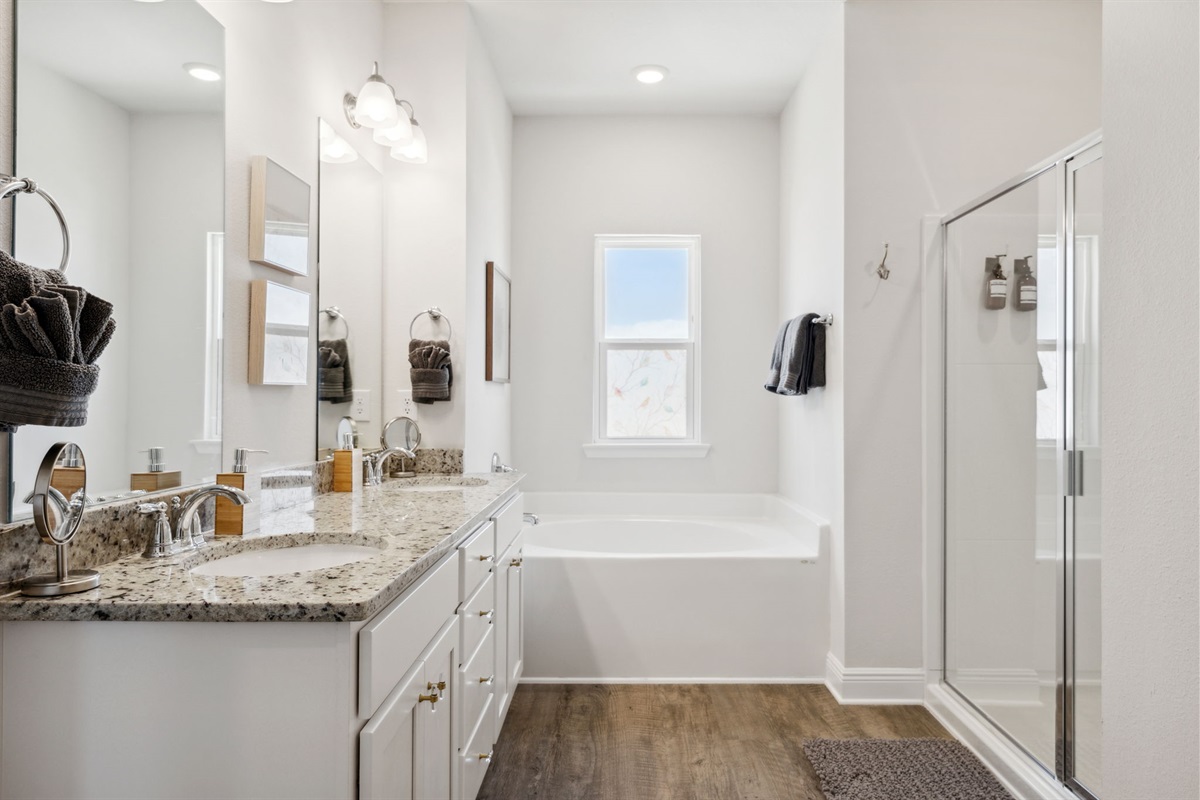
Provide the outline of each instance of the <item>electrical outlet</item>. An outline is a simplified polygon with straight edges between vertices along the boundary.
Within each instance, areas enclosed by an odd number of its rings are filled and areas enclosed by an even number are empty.
[[[399,396],[400,406],[400,411],[398,415],[408,417],[416,421],[417,415],[417,407],[413,398],[413,392],[410,390],[396,390]]]
[[[357,421],[370,421],[369,405],[370,405],[370,389],[355,389],[352,393],[351,417]]]

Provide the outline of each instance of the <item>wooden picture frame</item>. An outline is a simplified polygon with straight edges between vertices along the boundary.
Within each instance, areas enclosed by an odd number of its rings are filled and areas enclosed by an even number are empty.
[[[310,274],[314,252],[310,226],[311,188],[307,183],[266,156],[256,156],[251,159],[251,190],[250,207],[249,258],[252,262],[293,274],[305,276]]]
[[[490,261],[486,265],[486,313],[485,380],[490,382],[509,383],[511,378],[511,279]]]
[[[248,383],[255,385],[307,385],[311,344],[311,296],[309,292],[264,280],[251,281],[250,294],[250,324],[248,354]]]

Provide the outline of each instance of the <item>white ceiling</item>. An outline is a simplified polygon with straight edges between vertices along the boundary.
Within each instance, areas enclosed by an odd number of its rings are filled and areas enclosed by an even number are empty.
[[[841,0],[468,0],[513,112],[518,115],[587,114],[776,114],[782,109],[818,44],[829,29]],[[642,85],[633,78],[630,70],[641,64],[660,64],[671,70],[667,79],[658,85]]]
[[[220,112],[223,108],[223,81],[206,83],[191,77],[181,68],[184,62],[204,62],[223,68],[223,28],[196,1],[187,0],[147,3],[120,0],[19,0],[17,7],[17,45],[19,56],[33,60],[129,110],[175,112],[197,111]]]

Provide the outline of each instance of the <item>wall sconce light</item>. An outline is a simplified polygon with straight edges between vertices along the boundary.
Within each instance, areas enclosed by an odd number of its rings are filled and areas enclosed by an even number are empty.
[[[428,151],[426,137],[417,120],[412,105],[407,101],[396,98],[394,90],[379,74],[378,62],[374,62],[373,72],[357,97],[348,92],[344,95],[343,104],[347,119],[354,128],[371,127],[373,141],[388,148],[392,158],[408,163],[423,164],[427,162]]]
[[[350,163],[358,159],[358,154],[343,137],[337,134],[329,124],[322,119],[319,123],[319,136],[320,160],[323,162],[337,164]]]
[[[357,96],[348,92],[344,95],[343,104],[347,119],[355,129],[365,127],[375,129],[388,128],[396,124],[399,114],[394,89],[379,75],[378,62],[374,62],[373,71]]]

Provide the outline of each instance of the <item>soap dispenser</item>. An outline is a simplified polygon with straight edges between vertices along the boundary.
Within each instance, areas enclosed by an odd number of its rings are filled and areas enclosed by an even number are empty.
[[[167,489],[176,488],[182,485],[181,471],[177,470],[171,471],[166,470],[165,455],[165,449],[161,447],[151,447],[140,451],[148,454],[148,466],[146,472],[131,474],[130,489],[134,491],[141,490],[150,493]]]
[[[214,534],[220,536],[240,535],[257,530],[259,526],[259,513],[261,490],[261,474],[257,472],[251,473],[248,469],[248,458],[251,453],[265,453],[269,451],[244,448],[237,448],[234,452],[234,462],[231,472],[218,474],[215,479],[216,483],[245,491],[251,498],[252,502],[239,506],[224,498],[216,498]]]
[[[339,423],[337,430],[338,447],[332,452],[333,470],[333,483],[332,487],[334,492],[359,492],[363,486],[363,456],[361,447],[359,446],[357,426],[351,417],[345,416]]]

